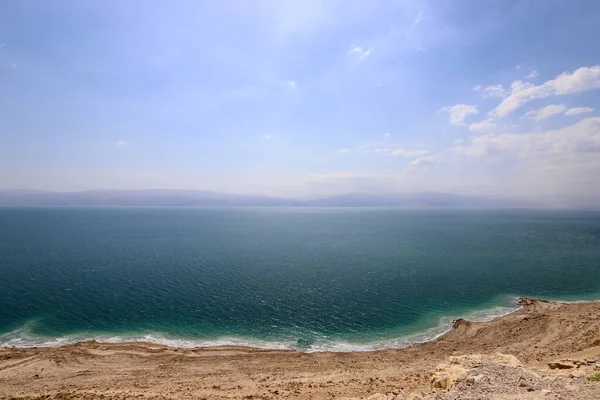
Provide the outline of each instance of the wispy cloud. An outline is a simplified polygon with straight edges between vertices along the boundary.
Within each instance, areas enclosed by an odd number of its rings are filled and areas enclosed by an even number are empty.
[[[447,106],[442,108],[437,112],[447,112],[449,115],[449,123],[453,125],[460,126],[465,126],[467,125],[465,121],[469,115],[477,114],[479,109],[474,105],[459,104],[452,106]]]
[[[483,97],[485,98],[496,97],[506,97],[507,93],[505,89],[502,85],[498,84],[499,85],[493,85],[485,87],[481,86],[483,85],[478,85],[473,88],[473,90],[483,92]]]
[[[488,158],[492,155],[494,159],[519,156],[530,161],[537,160],[548,167],[559,168],[560,164],[573,165],[593,161],[600,166],[600,137],[596,134],[600,128],[600,118],[588,118],[570,126],[561,129],[542,132],[511,134],[513,133],[492,134],[475,137],[466,145],[457,147],[453,150],[454,154],[478,158]]]
[[[419,24],[421,22],[423,15],[423,11],[419,11],[413,23],[415,25]]]
[[[427,150],[408,150],[400,148],[401,149],[397,149],[390,152],[388,153],[392,156],[399,157],[412,157],[421,156],[431,153]]]
[[[594,111],[594,109],[590,107],[577,107],[569,109],[565,113],[565,115],[570,116],[577,115],[585,113],[589,113]]]
[[[567,107],[564,105],[549,105],[538,109],[529,111],[522,116],[521,119],[531,119],[537,122],[551,117],[555,115],[560,114],[566,111]]]
[[[526,79],[533,79],[539,76],[539,75],[538,71],[534,70],[532,70],[526,77]]]
[[[297,87],[297,82],[293,80],[285,80],[280,83],[282,87],[292,90],[296,89]]]
[[[469,127],[469,131],[475,132],[479,132],[486,131],[496,128],[496,124],[493,120],[489,119],[485,120],[480,122],[470,124]]]
[[[353,56],[359,61],[363,60],[368,57],[371,53],[372,49],[370,48],[366,48],[359,46],[353,46],[348,52],[348,54]]]
[[[387,132],[385,133],[384,134],[385,137],[390,137],[391,135],[391,133],[389,132]]]
[[[115,146],[118,147],[122,147],[128,145],[129,143],[128,141],[120,140],[119,140],[115,142]]]
[[[408,163],[405,169],[409,171],[425,167],[432,164],[438,163],[444,160],[445,157],[441,154],[435,154],[428,156],[419,158]]]
[[[273,138],[273,136],[269,134],[265,135],[264,138],[265,140],[269,140]]]
[[[350,148],[346,147],[337,149],[335,153],[344,154],[355,152],[365,154],[378,154],[382,156],[403,157],[416,157],[426,155],[431,152],[428,150],[421,150],[423,149],[411,150],[400,148],[392,147],[388,140],[384,140],[380,141],[372,142],[360,145],[356,148]]]
[[[559,75],[554,79],[547,81],[540,85],[535,85],[518,81],[513,82],[511,86],[511,93],[494,109],[493,114],[502,117],[508,115],[513,112],[524,104],[532,100],[545,98],[553,96],[570,94],[600,88],[600,65],[589,67],[583,67],[576,70],[572,73],[565,72]]]

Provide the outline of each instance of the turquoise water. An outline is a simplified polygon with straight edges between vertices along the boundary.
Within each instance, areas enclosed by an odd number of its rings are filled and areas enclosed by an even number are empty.
[[[147,340],[182,346],[233,344],[306,350],[364,350],[401,346],[435,337],[446,329],[454,317],[484,319],[516,309],[515,297],[523,295],[559,299],[600,299],[600,213],[567,211],[484,210],[319,209],[315,208],[0,208],[0,346],[36,346],[66,343],[93,338],[108,341]]]

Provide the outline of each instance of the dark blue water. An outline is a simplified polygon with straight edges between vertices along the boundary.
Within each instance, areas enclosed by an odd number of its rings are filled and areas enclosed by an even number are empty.
[[[264,347],[286,347],[313,350],[341,350],[395,347],[438,335],[454,317],[484,318],[514,309],[516,296],[583,299],[596,297],[600,290],[600,213],[566,211],[482,210],[315,209],[285,208],[0,208],[0,345],[24,346],[65,343],[90,338],[113,341],[142,339],[186,346],[218,344],[245,344]]]

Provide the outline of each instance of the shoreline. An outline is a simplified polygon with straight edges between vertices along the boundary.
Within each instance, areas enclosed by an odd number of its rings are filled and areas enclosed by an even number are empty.
[[[525,298],[521,298],[522,308],[487,322],[474,322],[459,318],[454,321],[450,330],[434,340],[402,348],[357,352],[299,352],[295,350],[275,350],[233,346],[180,348],[151,343],[103,343],[91,341],[61,346],[38,348],[0,348],[0,399],[96,399],[164,398],[173,399],[280,399],[360,399],[397,400],[401,399],[540,398],[600,398],[600,384],[587,380],[600,371],[600,302],[568,303]]]
[[[600,298],[577,300],[553,299],[540,299],[528,297],[506,296],[514,300],[514,308],[498,305],[470,311],[461,317],[443,317],[439,319],[437,325],[426,329],[405,335],[370,341],[359,342],[345,341],[331,342],[328,347],[322,344],[315,348],[303,348],[292,342],[288,343],[233,336],[225,336],[214,339],[205,340],[183,337],[171,337],[160,332],[153,332],[129,335],[125,334],[72,334],[54,337],[45,337],[25,338],[21,336],[3,341],[3,338],[22,332],[29,322],[12,331],[0,334],[0,349],[25,349],[48,348],[76,345],[81,343],[122,344],[126,345],[139,343],[181,349],[243,348],[248,349],[283,351],[291,351],[303,353],[339,353],[370,352],[401,349],[434,341],[450,332],[455,321],[462,320],[478,323],[486,323],[510,315],[523,309],[522,299],[530,299],[542,302],[561,304],[575,304],[600,303]],[[491,311],[498,309],[503,310],[499,312]],[[27,342],[21,346],[18,342]],[[11,339],[16,343],[11,345]],[[390,345],[385,343],[397,343]]]
[[[288,350],[303,353],[330,352],[337,353],[370,352],[405,348],[419,344],[434,341],[451,331],[455,320],[463,319],[473,322],[488,322],[516,312],[522,309],[520,302],[521,297],[513,296],[506,296],[514,306],[500,305],[492,305],[486,308],[477,308],[464,313],[458,317],[443,316],[439,318],[436,325],[407,334],[380,339],[359,341],[343,340],[324,342],[319,342],[305,346],[299,345],[297,341],[272,341],[253,338],[230,336],[223,336],[213,339],[198,339],[186,337],[176,337],[160,332],[152,332],[133,334],[119,334],[115,333],[95,334],[91,333],[69,334],[63,336],[49,337],[33,335],[29,338],[27,331],[31,321],[24,324],[18,328],[0,335],[0,348],[24,349],[33,348],[48,348],[73,345],[89,342],[108,344],[122,344],[145,343],[181,349],[196,349],[205,348],[234,347],[281,351]]]

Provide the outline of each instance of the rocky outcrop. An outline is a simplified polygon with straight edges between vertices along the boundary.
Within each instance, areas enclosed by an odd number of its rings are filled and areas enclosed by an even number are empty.
[[[450,363],[448,364],[444,363],[437,366],[436,370],[429,372],[430,380],[432,388],[448,390],[455,386],[456,382],[464,380],[467,377],[468,371],[461,361],[462,361],[464,357],[450,357]]]
[[[455,320],[452,325],[452,329],[458,329],[462,327],[470,327],[472,324],[473,323],[469,321],[462,318],[459,318]]]
[[[521,297],[519,300],[518,304],[522,306],[530,306],[537,305],[541,303],[550,303],[549,301],[545,300],[536,299],[527,297]]]

